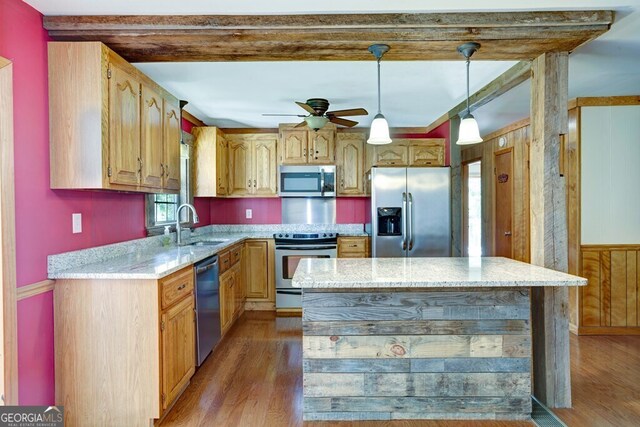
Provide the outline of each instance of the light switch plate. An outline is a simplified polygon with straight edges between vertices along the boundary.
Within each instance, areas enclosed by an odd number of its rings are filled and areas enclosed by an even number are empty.
[[[252,219],[252,209],[246,209],[246,219]]]
[[[72,232],[73,234],[82,233],[82,214],[80,213],[73,213],[72,216]]]

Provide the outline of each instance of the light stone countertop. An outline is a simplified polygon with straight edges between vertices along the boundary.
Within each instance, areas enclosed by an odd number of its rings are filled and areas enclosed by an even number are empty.
[[[499,257],[487,258],[412,258],[306,259],[301,260],[292,280],[293,286],[298,288],[339,289],[362,288],[427,288],[450,287],[527,287],[550,286],[583,286],[587,284],[587,279],[521,262]]]

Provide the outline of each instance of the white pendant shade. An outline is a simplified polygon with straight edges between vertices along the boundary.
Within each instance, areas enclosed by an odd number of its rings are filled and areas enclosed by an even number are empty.
[[[384,116],[380,113],[375,116],[370,128],[370,135],[367,143],[374,145],[379,145],[388,144],[392,142],[389,132],[389,126]]]
[[[308,116],[304,118],[304,119],[307,124],[311,129],[318,130],[325,126],[329,121],[329,119],[323,116]]]
[[[483,141],[479,133],[479,128],[477,123],[475,119],[471,114],[467,114],[462,120],[460,124],[459,131],[459,137],[456,144],[461,145],[466,145],[478,143]]]

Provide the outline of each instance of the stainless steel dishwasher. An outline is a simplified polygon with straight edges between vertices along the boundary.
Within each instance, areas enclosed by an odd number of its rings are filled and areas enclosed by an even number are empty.
[[[196,324],[197,336],[197,365],[200,366],[205,359],[219,341],[221,337],[220,312],[219,291],[219,269],[218,256],[214,255],[203,260],[195,264],[196,286],[196,304],[197,320]]]

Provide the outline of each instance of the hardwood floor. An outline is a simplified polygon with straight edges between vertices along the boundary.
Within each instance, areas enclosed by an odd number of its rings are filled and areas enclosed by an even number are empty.
[[[301,426],[302,422],[301,318],[276,318],[272,313],[246,312],[193,377],[189,386],[160,426]],[[577,337],[571,336],[573,391],[573,408],[556,412],[569,426],[592,427],[613,426],[640,426],[640,337]],[[305,422],[307,427],[343,426],[463,427],[472,426],[533,426],[530,422],[489,421],[485,422],[455,421],[395,421],[387,422]]]

